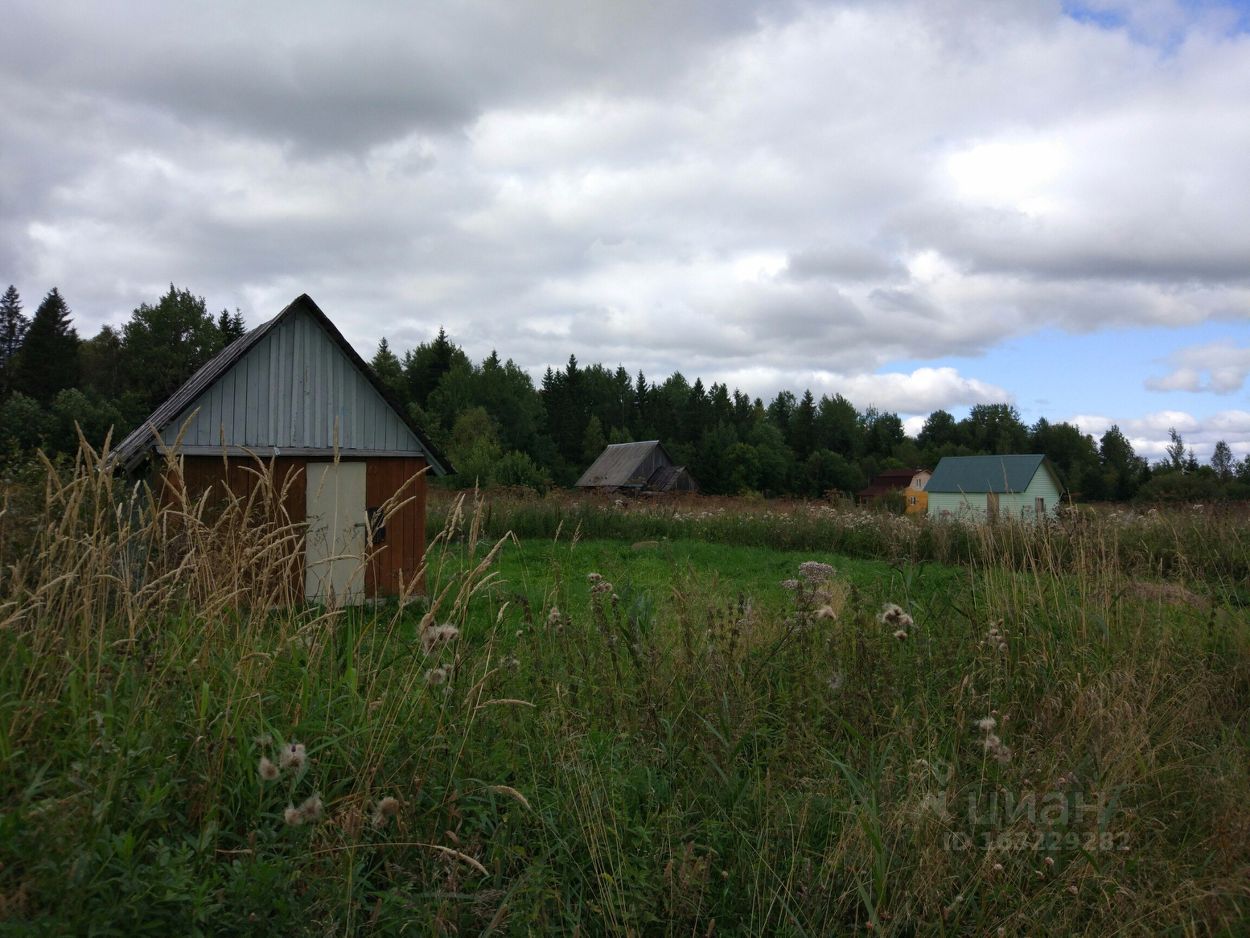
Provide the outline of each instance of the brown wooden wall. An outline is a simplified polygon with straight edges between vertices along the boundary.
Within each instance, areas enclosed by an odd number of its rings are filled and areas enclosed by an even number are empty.
[[[366,508],[388,508],[384,543],[375,544],[366,568],[365,589],[368,596],[396,596],[419,570],[424,556],[426,503],[425,459],[403,457],[372,457],[364,460],[366,464]],[[192,499],[208,491],[210,504],[226,495],[227,490],[236,497],[250,498],[261,483],[258,473],[261,467],[257,460],[233,457],[187,456],[183,458],[183,481]],[[306,520],[306,463],[326,460],[297,457],[278,457],[265,462],[265,468],[272,466],[275,489],[285,492],[282,502],[287,520],[302,525]],[[161,497],[167,504],[176,501],[175,481],[167,477],[161,488]],[[297,571],[299,596],[304,591],[302,557]]]
[[[366,505],[371,508],[384,506],[393,499],[387,520],[385,542],[376,545],[366,572],[366,593],[376,596],[399,595],[403,584],[410,582],[420,569],[425,549],[426,481],[424,470],[427,464],[422,458],[389,457],[368,459],[366,467]]]

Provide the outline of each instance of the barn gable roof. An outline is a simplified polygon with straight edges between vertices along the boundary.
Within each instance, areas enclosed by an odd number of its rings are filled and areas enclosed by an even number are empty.
[[[1028,489],[1040,467],[1045,466],[1058,483],[1058,477],[1043,454],[954,456],[941,458],[926,487],[926,491],[932,493],[965,493],[969,492],[1020,493]]]
[[[669,465],[673,462],[667,451],[657,439],[651,441],[610,444],[574,484],[579,487],[641,487],[647,484],[654,470],[643,469],[643,465],[656,450],[663,454],[665,463]]]
[[[130,472],[153,450],[178,444],[183,452],[248,452],[263,456],[326,453],[389,455],[422,455],[437,475],[454,471],[449,463],[309,295],[303,293],[271,320],[240,337],[198,370],[112,451],[111,460]]]

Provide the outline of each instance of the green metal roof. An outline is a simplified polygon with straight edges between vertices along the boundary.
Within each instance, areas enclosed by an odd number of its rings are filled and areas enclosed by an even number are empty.
[[[971,492],[1018,493],[1026,491],[1038,469],[1047,459],[1041,454],[1023,455],[992,455],[941,458],[925,488],[927,492],[967,493]]]

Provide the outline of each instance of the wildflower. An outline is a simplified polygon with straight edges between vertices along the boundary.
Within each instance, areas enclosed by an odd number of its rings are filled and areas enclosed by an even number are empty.
[[[815,561],[807,561],[800,564],[799,569],[800,575],[811,582],[823,582],[833,577],[835,573],[834,569],[831,565]]]
[[[306,762],[305,745],[292,742],[284,746],[279,759],[280,767],[285,770],[290,769],[297,772],[303,768]]]
[[[1055,861],[1052,856],[1046,856],[1043,861],[1045,865],[1049,868],[1054,866]]]
[[[782,587],[782,588],[789,591],[794,591],[798,589],[800,585],[799,581],[796,579],[787,579],[780,582]]]
[[[302,821],[307,822],[314,822],[322,817],[323,807],[321,796],[315,793],[303,802],[298,809]]]
[[[425,654],[429,655],[444,645],[456,640],[459,636],[459,631],[455,626],[444,624],[423,630],[421,637],[423,650]]]
[[[901,641],[906,639],[909,635],[905,629],[897,629],[893,634],[894,638]]]
[[[837,618],[836,612],[831,605],[826,604],[821,606],[816,613],[816,619],[828,619],[832,620]]]
[[[259,761],[258,771],[261,778],[266,781],[272,781],[278,779],[280,772],[279,768],[267,757],[262,756]]]
[[[601,578],[595,581],[590,591],[594,595],[609,593],[613,592],[614,586],[609,582]]]
[[[994,863],[992,869],[993,873],[1002,873],[1004,869],[1003,865],[1000,863]]]
[[[448,668],[441,666],[426,671],[425,676],[426,683],[432,686],[439,686],[445,683],[448,677]]]
[[[304,819],[301,811],[292,805],[288,805],[284,812],[284,819],[286,824],[290,826],[298,826],[304,823]]]
[[[982,731],[988,733],[995,729],[997,725],[996,719],[992,716],[988,716],[977,721],[977,727]]]
[[[390,819],[398,814],[400,803],[398,799],[390,796],[380,799],[375,807],[371,823],[376,828],[380,828],[386,825]]]
[[[587,574],[587,579],[589,583],[593,584],[597,583],[603,579],[602,575],[596,572],[592,572]]]
[[[558,625],[560,623],[561,615],[559,608],[553,605],[547,617],[547,624],[549,627]]]
[[[831,674],[827,680],[827,684],[831,692],[837,693],[844,686],[845,680],[844,672],[836,671]]]
[[[1075,896],[1079,891],[1077,886],[1074,884],[1072,884],[1067,887],[1067,892]]]

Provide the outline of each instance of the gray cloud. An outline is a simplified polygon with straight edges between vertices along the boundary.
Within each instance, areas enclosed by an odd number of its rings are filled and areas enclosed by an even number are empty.
[[[260,322],[301,291],[313,294],[364,352],[385,334],[401,349],[445,326],[477,358],[494,347],[536,373],[574,354],[659,374],[678,369],[710,379],[807,380],[920,410],[1008,392],[940,367],[885,382],[891,363],[973,355],[1042,327],[1170,326],[1250,319],[1250,192],[1244,185],[1244,154],[1250,150],[1250,41],[1212,14],[1166,3],[1122,29],[1077,22],[1049,4],[925,3],[531,4],[500,0],[448,5],[371,5],[347,14],[322,4],[63,6],[13,3],[0,47],[0,278],[34,297],[55,283],[67,294],[85,334],[152,298],[172,280]],[[1195,365],[1178,359],[1165,383],[1183,387]],[[1193,387],[1218,391],[1230,381],[1210,370]]]

